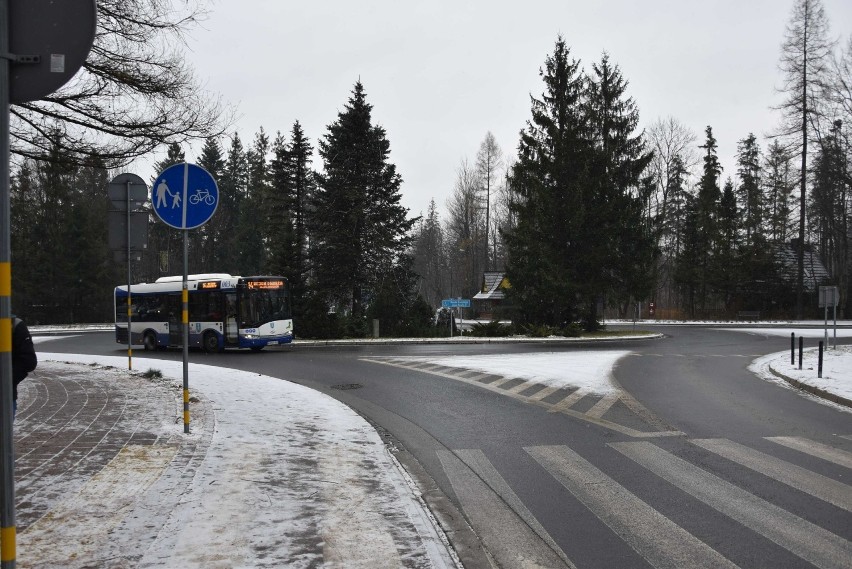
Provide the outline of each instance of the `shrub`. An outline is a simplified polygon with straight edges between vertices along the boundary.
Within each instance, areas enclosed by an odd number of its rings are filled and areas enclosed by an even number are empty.
[[[511,327],[495,320],[487,323],[474,323],[468,335],[478,337],[501,337],[510,335],[511,331]]]

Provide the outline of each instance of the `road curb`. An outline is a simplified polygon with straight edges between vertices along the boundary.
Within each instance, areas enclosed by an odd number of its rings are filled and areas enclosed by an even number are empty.
[[[629,341],[655,339],[662,338],[666,335],[659,333],[650,333],[644,335],[603,338],[568,338],[564,337],[542,338],[528,338],[524,337],[512,338],[467,337],[455,338],[413,338],[391,339],[363,339],[341,340],[295,340],[290,346],[294,348],[305,347],[352,346],[375,346],[413,344],[441,344],[448,345],[532,343],[557,344],[602,343],[621,341]]]
[[[775,370],[770,363],[768,369],[772,374],[797,388],[819,397],[841,405],[852,408],[852,400],[846,398],[814,386],[795,379]]]

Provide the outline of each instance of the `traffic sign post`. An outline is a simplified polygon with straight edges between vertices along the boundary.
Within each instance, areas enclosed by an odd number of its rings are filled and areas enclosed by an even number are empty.
[[[0,569],[14,569],[16,562],[16,532],[15,513],[13,425],[13,392],[11,342],[12,329],[11,308],[10,164],[10,103],[18,104],[41,99],[62,86],[83,66],[94,40],[97,20],[95,0],[0,0],[0,338],[7,340],[0,343],[0,485]]]
[[[449,308],[447,309],[456,308],[460,309],[464,308],[468,308],[472,305],[470,299],[465,299],[457,298],[455,299],[446,299],[442,300],[442,308]],[[463,323],[463,313],[459,309],[460,318]],[[459,329],[460,335],[463,335],[463,330],[460,325]],[[452,324],[451,327],[452,330]]]
[[[216,211],[219,199],[218,187],[213,177],[202,167],[187,163],[179,163],[168,168],[157,176],[152,191],[151,199],[155,213],[163,222],[172,227],[183,231],[182,327],[183,349],[183,392],[184,432],[188,434],[190,429],[188,363],[189,320],[188,311],[188,230],[199,227],[208,221]]]
[[[830,306],[833,310],[834,320],[834,350],[837,346],[836,332],[837,324],[837,306],[839,303],[839,290],[837,286],[819,286],[819,307],[824,307],[825,322],[824,323],[824,346],[828,349],[828,310]]]
[[[126,305],[127,311],[128,369],[132,370],[132,309],[131,292],[132,276],[131,265],[133,258],[130,251],[138,251],[147,248],[148,213],[140,210],[147,199],[148,191],[147,185],[140,176],[130,173],[122,173],[113,178],[107,186],[108,196],[114,208],[108,212],[109,224],[109,245],[119,259],[127,263],[127,282],[128,292]]]
[[[157,176],[152,191],[151,199],[155,213],[162,221],[173,228],[185,230],[199,227],[208,221],[216,211],[219,199],[218,188],[214,179],[204,168],[193,164],[181,163],[169,167]]]

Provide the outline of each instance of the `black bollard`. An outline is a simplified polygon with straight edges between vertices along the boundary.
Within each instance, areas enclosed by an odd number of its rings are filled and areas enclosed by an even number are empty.
[[[823,341],[819,342],[818,366],[818,378],[822,378],[823,364]]]
[[[791,365],[795,365],[795,332],[794,332],[792,333],[791,334]]]
[[[803,336],[799,336],[799,348],[798,369],[802,371],[803,349]]]

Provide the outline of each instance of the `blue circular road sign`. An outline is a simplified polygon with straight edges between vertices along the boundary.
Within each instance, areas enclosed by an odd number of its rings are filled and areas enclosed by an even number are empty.
[[[155,213],[166,224],[177,229],[192,229],[201,226],[211,218],[218,206],[219,196],[217,184],[211,174],[201,167],[193,164],[179,163],[168,168],[158,175],[153,185],[151,199]]]

